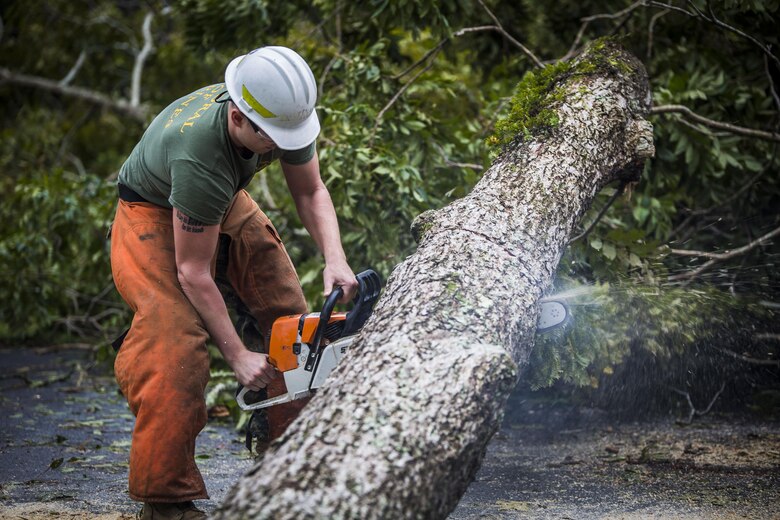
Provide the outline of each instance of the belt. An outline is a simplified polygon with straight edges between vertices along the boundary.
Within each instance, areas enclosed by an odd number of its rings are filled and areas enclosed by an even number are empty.
[[[117,184],[118,188],[119,198],[126,202],[149,202],[144,198],[136,192],[130,188],[120,183]]]

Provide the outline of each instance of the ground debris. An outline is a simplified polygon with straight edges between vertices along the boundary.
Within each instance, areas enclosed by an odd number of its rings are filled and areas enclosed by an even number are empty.
[[[780,519],[780,424],[709,415],[691,425],[679,426],[664,418],[638,423],[610,423],[600,414],[582,414],[589,419],[578,422],[548,405],[531,414],[518,405],[508,408],[506,421],[489,446],[481,469],[449,520],[588,519],[727,520],[739,518]],[[18,384],[18,378],[0,377],[0,410],[6,419],[0,438],[0,519],[26,520],[130,520],[140,506],[127,497],[126,471],[133,420],[112,379],[90,368],[83,385],[74,393],[66,393],[71,382],[56,382],[36,388]],[[198,461],[213,500],[197,504],[203,509],[212,511],[239,476],[252,466],[251,456],[243,447],[241,435],[230,426],[217,421],[209,423],[198,441]],[[53,367],[66,366],[57,358],[64,353],[33,354],[22,349],[0,354],[0,372],[11,373],[19,366],[35,366],[34,380]]]
[[[449,520],[470,520],[493,518],[502,520],[529,519],[691,520],[696,519],[730,520],[739,518],[780,519],[780,423],[746,418],[710,415],[691,425],[676,425],[673,419],[658,418],[642,422],[612,423],[583,413],[578,423],[576,409],[537,404],[528,400],[535,413],[525,414],[510,409],[499,436],[491,443],[481,470]],[[499,508],[499,503],[531,504],[529,510],[518,513]],[[577,435],[568,434],[576,428]]]
[[[117,512],[105,513],[95,513],[95,511],[74,509],[63,506],[61,503],[50,503],[34,502],[6,507],[0,505],[0,518],[7,520],[47,520],[51,519],[64,520],[131,520],[135,518],[135,514]]]

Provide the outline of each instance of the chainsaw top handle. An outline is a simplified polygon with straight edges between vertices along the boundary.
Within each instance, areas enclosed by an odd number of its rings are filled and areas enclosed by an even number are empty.
[[[361,328],[370,315],[381,290],[381,280],[375,271],[369,269],[356,275],[358,283],[358,290],[353,302],[353,309],[347,313],[343,335],[353,334]],[[342,287],[336,287],[328,296],[321,310],[318,324],[313,339],[312,346],[313,350],[319,349],[325,332],[336,304],[342,298],[344,293]]]
[[[312,344],[313,348],[317,349],[320,345],[324,333],[336,304],[342,297],[344,293],[342,287],[336,287],[328,296],[324,304],[320,313],[319,320],[314,336]]]

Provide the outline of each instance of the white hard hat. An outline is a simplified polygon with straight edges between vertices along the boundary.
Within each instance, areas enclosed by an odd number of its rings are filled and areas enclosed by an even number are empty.
[[[303,58],[293,50],[279,46],[269,46],[254,50],[231,61],[225,73],[225,83],[231,99],[243,114],[264,131],[281,149],[292,150],[303,148],[313,143],[320,131],[320,126],[315,109],[317,90],[313,73]]]

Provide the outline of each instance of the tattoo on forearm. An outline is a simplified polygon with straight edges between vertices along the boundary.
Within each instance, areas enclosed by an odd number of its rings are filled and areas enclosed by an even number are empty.
[[[178,220],[182,223],[182,229],[185,231],[195,233],[200,233],[204,232],[204,223],[193,218],[189,217],[178,210],[176,210],[176,216]]]

